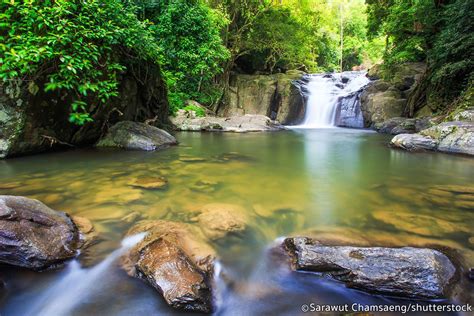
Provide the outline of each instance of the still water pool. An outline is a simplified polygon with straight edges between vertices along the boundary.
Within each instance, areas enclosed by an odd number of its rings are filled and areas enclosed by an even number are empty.
[[[337,128],[248,134],[190,133],[176,134],[181,145],[163,151],[150,153],[127,151],[84,149],[0,161],[0,194],[20,195],[41,200],[51,208],[91,219],[99,235],[97,242],[62,270],[38,273],[5,267],[0,267],[0,278],[7,284],[0,302],[0,315],[36,315],[34,308],[41,309],[39,297],[66,277],[73,264],[85,270],[98,265],[118,247],[126,231],[141,218],[192,222],[196,210],[209,203],[232,204],[249,218],[249,229],[245,233],[214,245],[227,279],[219,281],[219,315],[250,315],[255,314],[298,315],[302,304],[311,302],[329,304],[361,304],[410,303],[403,300],[371,295],[347,288],[343,285],[315,275],[291,272],[269,251],[269,247],[278,237],[292,235],[312,235],[320,239],[364,245],[417,246],[433,245],[455,249],[467,266],[474,266],[474,160],[466,157],[431,153],[407,153],[387,147],[389,137],[368,131]],[[69,315],[143,315],[178,314],[167,306],[156,291],[141,281],[128,277],[115,262],[106,270],[72,302],[59,302],[71,305]],[[157,176],[165,177],[168,181],[167,190],[146,190],[131,186],[136,180]],[[69,284],[64,290],[74,294],[78,284]],[[472,292],[472,284],[466,290]]]

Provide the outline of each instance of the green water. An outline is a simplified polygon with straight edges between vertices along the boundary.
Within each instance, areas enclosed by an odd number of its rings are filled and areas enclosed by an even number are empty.
[[[222,307],[217,313],[226,315],[259,313],[298,314],[300,303],[310,299],[328,303],[342,303],[357,300],[374,303],[387,302],[385,298],[370,296],[344,287],[331,281],[296,274],[280,279],[275,271],[265,267],[265,248],[278,237],[295,234],[316,236],[322,240],[348,244],[401,246],[406,245],[422,246],[429,245],[445,246],[457,250],[467,265],[474,266],[474,183],[474,159],[466,157],[431,153],[410,153],[387,148],[389,137],[365,131],[344,129],[321,129],[249,134],[178,133],[179,146],[155,153],[90,149],[46,154],[0,161],[0,194],[20,195],[41,200],[52,208],[91,219],[99,235],[99,241],[80,256],[79,261],[84,268],[94,266],[117,247],[129,227],[141,218],[194,222],[193,217],[200,208],[209,203],[226,203],[242,209],[249,221],[247,234],[215,245],[223,266],[229,274],[242,281],[240,286],[225,290]],[[101,280],[108,286],[103,291],[77,306],[73,315],[87,315],[93,312],[105,315],[152,313],[165,314],[174,312],[166,307],[157,293],[139,280],[130,279],[117,267]],[[6,280],[8,289],[0,306],[1,315],[19,315],[26,302],[61,278],[61,272],[34,273],[5,267],[0,269],[0,278]],[[140,179],[159,176],[167,178],[169,184],[167,190],[144,190],[130,185]],[[265,279],[256,283],[272,283],[272,295],[262,291],[249,298],[258,286],[252,286],[257,274]]]

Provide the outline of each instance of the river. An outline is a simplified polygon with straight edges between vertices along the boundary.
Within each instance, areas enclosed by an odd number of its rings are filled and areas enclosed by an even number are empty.
[[[191,222],[195,210],[208,203],[226,203],[240,206],[251,220],[245,233],[214,245],[219,255],[222,268],[231,282],[220,280],[218,315],[282,314],[293,315],[300,313],[300,305],[310,302],[330,304],[364,304],[407,303],[411,301],[375,296],[347,288],[341,284],[316,275],[292,272],[272,257],[268,247],[279,237],[310,232],[324,238],[335,238],[352,241],[364,240],[376,245],[440,245],[456,249],[470,266],[474,266],[473,233],[474,214],[463,196],[448,192],[453,188],[473,188],[474,160],[466,157],[432,153],[409,153],[387,147],[389,137],[365,130],[331,128],[327,129],[301,129],[270,133],[228,134],[220,133],[178,133],[179,146],[157,152],[144,152],[85,149],[39,155],[0,161],[0,193],[39,199],[54,209],[89,218],[99,233],[99,240],[64,269],[39,273],[14,268],[0,267],[0,278],[6,281],[7,287],[0,302],[0,315],[27,315],[32,305],[38,303],[45,291],[58,286],[71,272],[92,270],[119,247],[124,234],[139,217]],[[80,294],[67,314],[74,315],[139,315],[176,314],[164,302],[157,292],[142,281],[128,277],[116,262],[97,277],[97,285]],[[163,176],[169,180],[169,189],[161,191],[142,190],[129,185],[137,179],[150,176]],[[73,283],[66,286],[67,291],[78,289],[78,284]]]

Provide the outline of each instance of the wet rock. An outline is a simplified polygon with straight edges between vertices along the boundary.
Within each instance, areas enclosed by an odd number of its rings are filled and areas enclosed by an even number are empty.
[[[263,115],[255,115],[247,114],[242,116],[234,116],[225,118],[221,117],[205,117],[190,119],[182,116],[172,117],[170,119],[175,126],[177,130],[184,131],[189,131],[232,132],[240,133],[249,132],[277,131],[286,129],[281,125],[268,117]]]
[[[98,233],[95,229],[91,221],[86,218],[78,216],[71,216],[72,221],[73,221],[80,233],[79,238],[79,242],[78,247],[83,248],[87,247],[94,242],[95,242],[98,236]]]
[[[213,311],[211,282],[214,269],[215,252],[206,242],[205,238],[199,230],[187,224],[168,221],[160,220],[156,221],[143,221],[130,229],[127,235],[132,235],[142,232],[147,232],[146,237],[125,256],[122,261],[124,269],[132,276],[141,278],[159,291],[170,306],[176,309],[208,313]]]
[[[308,238],[296,237],[298,238],[288,238],[283,242],[288,254],[292,257],[294,268],[301,271],[309,271],[325,273],[335,279],[345,283],[349,287],[386,295],[425,299],[443,298],[448,296],[450,289],[450,283],[455,275],[456,269],[449,259],[442,253],[434,249],[405,247],[401,248],[366,247],[334,246],[326,246],[319,244]]]
[[[391,142],[392,146],[412,151],[421,149],[436,150],[441,152],[474,155],[474,123],[470,122],[445,122],[423,130],[418,134],[409,135],[407,134],[401,134],[394,137]]]
[[[149,190],[163,190],[168,188],[168,181],[166,178],[162,177],[148,177],[144,178],[140,178],[138,179],[134,182],[129,185],[136,188],[139,188]]]
[[[78,247],[82,244],[81,236],[79,230],[71,219],[67,214],[50,209],[40,201],[17,196],[0,196],[0,262],[16,266],[37,270],[44,269],[76,256]]]
[[[199,224],[204,234],[211,240],[219,240],[231,234],[243,233],[247,228],[249,220],[248,216],[246,214],[246,210],[239,206],[238,205],[214,203],[203,206],[200,211],[201,212],[195,219]]]
[[[349,95],[338,98],[338,104],[336,110],[336,125],[341,127],[360,128],[364,128],[364,119],[360,104],[360,97],[363,91],[357,91]]]
[[[171,135],[165,131],[153,126],[142,123],[128,121],[124,121],[116,124],[110,128],[106,136],[100,140],[97,144],[98,147],[115,147],[132,150],[137,150],[152,151],[167,148],[178,143],[176,139]]]

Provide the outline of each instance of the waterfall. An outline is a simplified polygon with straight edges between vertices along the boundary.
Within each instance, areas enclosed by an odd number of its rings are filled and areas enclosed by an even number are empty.
[[[303,128],[329,128],[337,126],[338,111],[341,101],[363,88],[369,81],[364,72],[342,72],[344,73],[327,74],[309,75],[304,78],[301,87],[301,91],[306,97],[306,111],[305,118],[302,124],[296,127]],[[360,127],[358,126],[350,126],[353,127]]]
[[[40,295],[28,310],[27,315],[49,316],[52,315],[58,316],[65,315],[71,315],[74,307],[88,297],[93,295],[101,290],[101,279],[119,257],[132,247],[137,244],[145,237],[146,233],[141,233],[126,238],[121,242],[121,247],[113,252],[99,264],[90,269],[82,269],[78,261],[74,260],[68,264],[66,271],[59,281]]]

